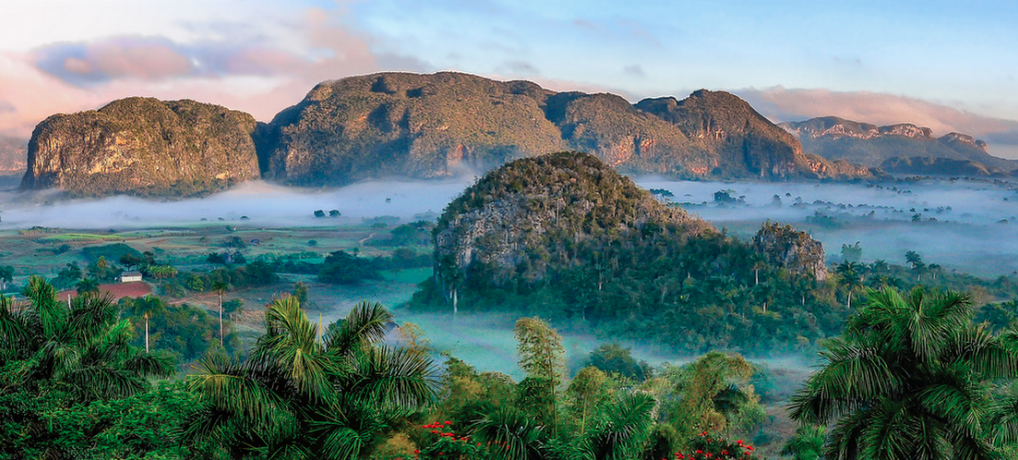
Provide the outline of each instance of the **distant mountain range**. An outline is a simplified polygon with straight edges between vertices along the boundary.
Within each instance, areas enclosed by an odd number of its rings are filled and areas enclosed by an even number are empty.
[[[27,140],[22,138],[0,136],[0,175],[4,175],[21,172],[25,171],[27,163]]]
[[[987,144],[968,135],[953,132],[937,138],[931,129],[910,124],[900,124],[880,126],[832,117],[821,117],[799,122],[786,122],[779,125],[797,137],[805,150],[831,160],[842,160],[868,167],[876,167],[887,172],[898,174],[953,175],[974,176],[1010,176],[1018,166],[1018,162],[993,156],[987,153]]]
[[[954,133],[934,140],[929,129],[908,125],[881,127],[830,117],[775,125],[731,93],[701,90],[680,101],[672,97],[646,99],[634,104],[609,93],[554,92],[527,81],[498,81],[462,73],[444,72],[434,74],[384,73],[345,78],[316,85],[301,102],[278,113],[270,123],[258,123],[248,114],[194,101],[160,101],[148,98],[131,98],[115,101],[100,110],[53,116],[38,124],[28,145],[24,190],[58,187],[73,195],[98,196],[121,193],[152,196],[204,194],[258,177],[292,186],[339,186],[366,179],[389,177],[431,178],[486,171],[512,160],[565,150],[587,151],[622,173],[653,174],[682,179],[749,179],[764,180],[872,178],[883,174],[878,168],[909,173],[958,167],[976,174],[1007,175],[1018,163],[989,156],[982,142]],[[912,158],[948,158],[956,162],[903,161]],[[0,166],[17,162],[0,156]]]

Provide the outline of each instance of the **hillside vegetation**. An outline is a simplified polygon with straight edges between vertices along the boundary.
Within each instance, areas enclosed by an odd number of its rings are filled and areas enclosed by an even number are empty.
[[[434,229],[436,268],[434,279],[424,282],[411,304],[415,308],[517,311],[588,324],[607,336],[651,339],[683,351],[696,352],[719,348],[753,351],[794,349],[837,331],[844,316],[823,283],[827,276],[822,246],[803,232],[775,224],[766,224],[751,243],[735,239],[677,208],[667,206],[591,155],[566,152],[515,161],[489,173],[448,206]]]

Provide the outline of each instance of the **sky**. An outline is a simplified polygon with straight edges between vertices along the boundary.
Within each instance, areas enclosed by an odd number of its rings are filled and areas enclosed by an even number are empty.
[[[379,0],[175,0],[0,0],[0,135],[26,137],[46,115],[98,108],[115,99],[131,96],[201,100],[248,112],[263,122],[298,101],[318,82],[380,71],[462,71],[500,79],[530,79],[550,89],[617,93],[630,100],[669,95],[681,98],[699,88],[733,91],[775,122],[830,115],[879,124],[908,123],[931,127],[938,136],[957,130],[989,141],[991,154],[1018,158],[1018,32],[1018,3],[1003,1],[856,1],[852,2],[756,1],[691,1]]]

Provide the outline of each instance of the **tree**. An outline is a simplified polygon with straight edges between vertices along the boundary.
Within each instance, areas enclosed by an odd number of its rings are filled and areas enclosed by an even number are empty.
[[[917,287],[904,296],[892,288],[870,292],[865,306],[848,320],[844,336],[826,341],[820,354],[825,363],[823,368],[813,374],[790,402],[790,416],[799,422],[820,425],[833,424],[827,458],[920,459],[961,458],[995,458],[995,449],[982,422],[983,402],[989,397],[990,381],[1018,376],[1018,355],[984,329],[971,323],[972,305],[968,295],[951,292],[929,292]]]
[[[77,296],[68,304],[57,300],[55,288],[39,277],[32,276],[23,293],[29,301],[25,308],[16,308],[10,298],[0,295],[0,364],[14,371],[4,376],[4,387],[0,388],[0,395],[20,387],[31,390],[46,385],[62,385],[79,401],[127,397],[140,393],[149,387],[148,376],[169,376],[173,370],[171,357],[160,354],[145,354],[130,345],[129,322],[119,319],[120,311],[110,295],[86,294]]]
[[[213,281],[211,290],[217,294],[219,305],[219,331],[220,345],[223,346],[223,294],[229,289],[229,285],[223,281]]]
[[[554,429],[557,421],[556,406],[556,391],[564,374],[564,350],[561,336],[545,322],[535,317],[519,319],[515,324],[514,335],[517,342],[517,352],[519,356],[519,365],[527,375],[527,379],[519,384],[525,388],[530,387],[531,392],[523,391],[523,403],[529,403],[538,422],[550,424]]]
[[[302,307],[310,307],[311,305],[308,297],[308,293],[309,293],[307,284],[301,281],[294,284],[294,288],[292,294],[297,300]]]
[[[129,305],[128,312],[134,315],[142,316],[145,322],[145,337],[144,341],[146,354],[150,352],[150,346],[149,339],[150,335],[149,327],[150,319],[154,316],[166,313],[166,305],[164,301],[158,297],[148,295],[142,298],[134,299]]]
[[[0,292],[6,290],[7,284],[13,281],[14,269],[12,266],[0,266]]]
[[[642,382],[651,376],[651,367],[644,361],[636,361],[631,354],[631,349],[623,347],[616,343],[602,344],[590,353],[589,365],[608,373],[613,373],[618,374],[626,378],[631,378],[638,382]]]
[[[260,337],[247,360],[232,359],[223,354],[210,355],[201,361],[199,374],[189,377],[189,387],[201,396],[201,402],[190,417],[183,436],[190,442],[214,440],[234,456],[249,454],[287,458],[360,459],[390,431],[426,405],[435,395],[435,368],[427,355],[402,348],[381,345],[392,315],[378,303],[358,303],[344,321],[332,324],[320,341],[314,324],[307,318],[293,296],[274,299],[266,310],[264,335]]]
[[[907,263],[911,265],[913,272],[915,272],[917,276],[917,280],[921,278],[921,273],[925,270],[926,266],[922,259],[921,255],[914,251],[907,251],[905,255]]]
[[[840,275],[842,282],[845,286],[847,291],[847,308],[851,310],[852,298],[853,291],[862,287],[862,279],[859,273],[865,268],[861,264],[854,262],[849,262],[845,261],[835,267],[835,272]]]
[[[317,218],[321,218],[325,217],[325,212],[322,210],[318,210],[314,211],[314,216]]]
[[[598,406],[611,396],[611,389],[608,383],[608,377],[602,370],[592,366],[587,366],[579,371],[568,387],[567,392],[571,399],[573,416],[579,419],[581,435],[585,433],[587,419]]]
[[[98,281],[92,278],[84,278],[79,281],[75,286],[76,292],[80,295],[88,293],[97,294],[99,293],[100,287]]]

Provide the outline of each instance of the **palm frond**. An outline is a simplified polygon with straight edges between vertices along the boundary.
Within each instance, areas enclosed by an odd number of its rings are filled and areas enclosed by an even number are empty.
[[[482,442],[486,442],[498,460],[530,460],[543,458],[544,445],[543,440],[545,427],[537,422],[526,414],[512,407],[504,406],[498,408],[493,412],[483,417],[472,425],[473,436]]]
[[[428,355],[402,347],[376,347],[358,355],[352,380],[344,390],[360,397],[382,408],[391,409],[399,407],[413,410],[422,408],[437,396],[438,373],[433,361]]]
[[[384,306],[376,302],[372,303],[365,301],[356,304],[345,320],[337,327],[330,327],[324,338],[324,342],[327,348],[336,352],[341,355],[346,355],[353,349],[362,344],[380,342],[387,332],[385,325],[392,320],[392,315]]]

